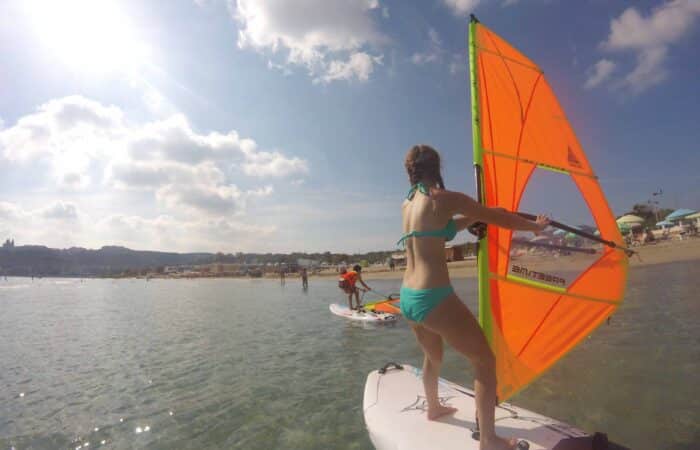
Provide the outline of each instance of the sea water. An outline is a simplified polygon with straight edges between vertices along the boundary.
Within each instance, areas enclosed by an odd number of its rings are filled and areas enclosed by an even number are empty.
[[[378,326],[352,322],[330,314],[328,304],[344,301],[333,279],[311,278],[309,290],[303,291],[299,280],[227,279],[153,280],[133,279],[43,279],[11,278],[0,283],[0,449],[135,448],[164,449],[372,449],[364,427],[362,411],[363,386],[367,373],[391,360],[421,365],[422,355],[405,320],[393,325]],[[605,431],[611,439],[634,449],[691,449],[700,446],[700,304],[697,291],[700,265],[698,261],[633,268],[625,302],[612,319],[522,393],[511,402],[591,431]],[[473,376],[467,360],[447,349],[442,377],[469,386]],[[455,280],[456,291],[474,312],[476,305],[476,279]],[[368,281],[378,292],[398,292],[400,281]]]

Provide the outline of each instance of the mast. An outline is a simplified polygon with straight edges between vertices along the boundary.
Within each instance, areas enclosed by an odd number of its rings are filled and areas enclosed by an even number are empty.
[[[480,124],[477,65],[476,52],[476,29],[479,21],[472,13],[470,17],[469,32],[469,61],[471,89],[472,133],[473,160],[478,201],[482,204],[486,204],[482,167],[483,163],[483,154]],[[479,322],[490,344],[492,337],[491,328],[492,324],[490,311],[489,290],[488,245],[486,227],[484,226],[478,235],[477,250],[478,292],[479,299],[478,314]]]

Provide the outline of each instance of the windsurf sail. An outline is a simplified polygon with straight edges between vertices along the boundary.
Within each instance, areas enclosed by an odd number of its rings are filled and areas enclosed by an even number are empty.
[[[552,366],[614,312],[623,299],[627,273],[627,255],[613,215],[590,164],[542,70],[531,60],[472,16],[469,37],[474,163],[479,201],[490,207],[500,207],[512,212],[528,211],[527,204],[546,205],[545,213],[558,220],[539,237],[489,225],[480,237],[478,255],[479,293],[479,320],[495,355],[499,401],[507,400]],[[562,219],[566,212],[575,222]],[[582,224],[573,228],[563,223]]]
[[[398,298],[398,294],[391,294],[385,298],[381,300],[370,303],[363,304],[363,308],[368,311],[389,313],[392,314],[401,314],[400,305],[400,299]]]

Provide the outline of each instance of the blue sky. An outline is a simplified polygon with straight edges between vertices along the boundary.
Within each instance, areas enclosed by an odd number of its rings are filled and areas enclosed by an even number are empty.
[[[537,62],[547,75],[583,145],[616,214],[622,214],[635,203],[648,201],[653,191],[663,187],[662,206],[700,209],[699,94],[700,0],[647,1],[463,0],[398,1],[378,0],[209,0],[166,2],[68,0],[64,2],[8,0],[0,6],[0,237],[56,247],[122,245],[140,249],[187,251],[365,251],[392,248],[400,234],[399,206],[408,187],[403,167],[404,152],[414,143],[429,143],[441,151],[447,188],[473,193],[467,57],[467,17],[470,12]],[[527,207],[556,215],[579,218],[580,212],[561,195],[553,212],[550,199],[535,196]]]

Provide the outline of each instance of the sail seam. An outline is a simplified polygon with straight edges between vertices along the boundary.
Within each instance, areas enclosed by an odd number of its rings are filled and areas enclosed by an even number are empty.
[[[540,79],[543,75],[539,74],[532,88],[524,114],[522,118],[516,153],[515,157],[519,159],[521,149],[523,136],[533,99]],[[517,210],[520,199],[525,189],[520,189],[520,195],[516,196],[516,188],[518,184],[518,173],[520,168],[520,164],[516,164],[515,168],[512,199],[513,201],[511,208],[512,211]],[[529,175],[528,180],[529,182]]]
[[[540,68],[536,66],[532,66],[516,59],[506,56],[500,54],[484,47],[478,46],[480,45],[475,45],[476,48],[483,52],[492,54],[493,55],[498,56],[520,65],[532,70],[534,70],[541,74],[545,74]]]
[[[496,156],[510,159],[527,163],[546,169],[549,168],[555,170],[564,172],[568,174],[574,174],[598,180],[598,178],[595,174],[591,174],[574,170],[567,169],[549,164],[535,161],[525,158],[519,156],[515,156],[483,148],[483,152]]]
[[[488,37],[497,51],[497,55],[503,60],[502,62],[510,78],[516,94],[518,98],[518,104],[520,111],[521,122],[524,116],[522,101],[519,88],[516,82],[512,72],[510,68],[506,62],[506,57],[502,54],[495,41],[491,35],[491,33],[486,33]]]

